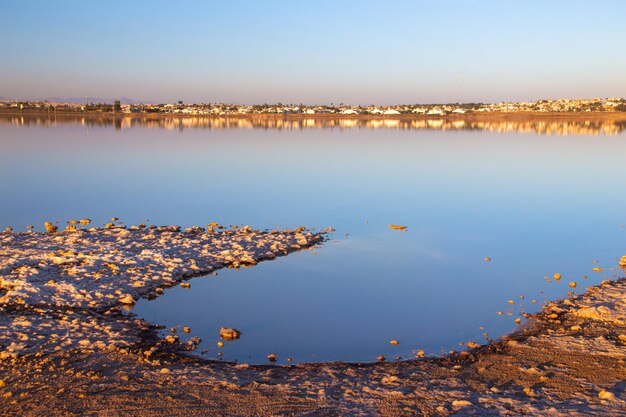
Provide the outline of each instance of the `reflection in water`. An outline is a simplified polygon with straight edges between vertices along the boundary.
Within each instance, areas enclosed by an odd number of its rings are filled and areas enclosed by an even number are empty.
[[[616,135],[626,131],[626,120],[616,120],[591,118],[562,119],[528,118],[493,120],[482,120],[473,117],[420,119],[403,118],[379,119],[365,119],[333,118],[329,117],[317,118],[270,116],[223,117],[210,117],[124,116],[120,117],[104,116],[100,117],[72,115],[2,115],[0,119],[0,124],[11,124],[17,126],[37,126],[48,127],[64,123],[78,123],[88,128],[114,126],[116,130],[128,129],[133,127],[158,128],[174,130],[193,129],[264,129],[287,130],[316,129],[383,129],[416,130],[424,129],[433,130],[474,130],[504,133],[511,132],[534,133],[548,135]]]

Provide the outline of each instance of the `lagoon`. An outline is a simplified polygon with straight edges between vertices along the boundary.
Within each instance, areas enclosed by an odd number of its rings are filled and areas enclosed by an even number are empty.
[[[298,252],[248,269],[228,270],[191,280],[191,288],[172,288],[155,300],[140,300],[131,313],[165,327],[190,326],[190,335],[204,339],[197,353],[209,358],[266,364],[268,353],[277,353],[278,362],[373,361],[382,353],[389,359],[414,357],[418,349],[434,356],[463,348],[461,344],[471,340],[481,343],[514,330],[520,313],[538,311],[542,302],[565,296],[574,280],[578,291],[615,275],[611,269],[626,247],[626,135],[623,130],[585,124],[547,127],[532,123],[482,126],[459,125],[445,130],[437,123],[423,126],[399,123],[288,123],[256,124],[234,120],[202,123],[197,119],[158,119],[155,123],[72,117],[1,116],[0,125],[0,226],[22,230],[31,223],[41,230],[43,222],[88,217],[99,226],[114,216],[129,224],[200,226],[213,222],[271,229],[301,226],[337,229],[328,241],[314,250]],[[234,327],[242,331],[241,338],[218,347],[220,326]],[[390,223],[407,225],[407,232],[388,229]],[[558,282],[552,278],[556,272],[563,276]]]

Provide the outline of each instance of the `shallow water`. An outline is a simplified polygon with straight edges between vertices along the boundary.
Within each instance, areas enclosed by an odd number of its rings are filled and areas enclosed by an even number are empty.
[[[419,349],[434,355],[463,347],[458,344],[472,340],[485,343],[484,332],[495,338],[514,329],[520,311],[535,312],[543,301],[566,295],[570,281],[578,282],[578,290],[617,274],[609,269],[626,250],[626,135],[622,130],[588,125],[545,128],[537,125],[467,126],[452,127],[354,123],[334,124],[262,125],[171,120],[153,122],[96,122],[92,119],[0,118],[0,225],[22,230],[26,225],[88,217],[101,225],[115,215],[130,225],[148,221],[153,224],[203,225],[212,221],[263,228],[306,226],[336,228],[331,240],[315,250],[296,253],[248,269],[220,271],[218,275],[192,279],[190,289],[173,288],[154,301],[141,300],[132,312],[168,327],[191,326],[191,335],[204,339],[197,352],[207,349],[206,357],[247,362],[267,363],[266,354],[277,353],[279,361],[372,361],[378,356],[409,358]],[[242,337],[218,348],[220,325],[241,329]],[[409,226],[405,233],[388,229],[390,222]],[[544,277],[559,272],[563,277],[560,282],[547,282]],[[604,272],[591,272],[597,266],[606,268]],[[390,346],[391,338],[401,342]]]

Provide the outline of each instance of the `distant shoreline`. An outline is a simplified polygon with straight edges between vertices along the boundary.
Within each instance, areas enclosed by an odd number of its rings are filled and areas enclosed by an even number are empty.
[[[239,119],[254,119],[261,120],[265,119],[306,120],[473,120],[478,121],[501,120],[560,120],[579,121],[583,120],[596,121],[626,121],[626,112],[479,112],[458,113],[442,115],[414,114],[383,115],[363,114],[353,114],[349,115],[332,113],[310,114],[300,114],[296,113],[282,114],[260,113],[226,114],[222,115],[206,114],[156,113],[112,113],[61,111],[31,111],[7,110],[1,109],[0,115],[14,116],[63,117],[67,116],[93,118],[120,119],[126,118],[143,119],[179,118],[184,119],[218,119],[222,118]]]

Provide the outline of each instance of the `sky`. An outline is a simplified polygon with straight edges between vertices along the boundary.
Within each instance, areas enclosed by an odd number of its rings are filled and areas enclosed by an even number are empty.
[[[68,1],[0,0],[0,98],[36,99],[50,97],[82,97],[127,98],[147,102],[218,102],[235,103],[376,104],[519,101],[555,98],[626,97],[626,1],[616,0],[516,0],[314,1],[158,1],[110,1],[102,2]]]

